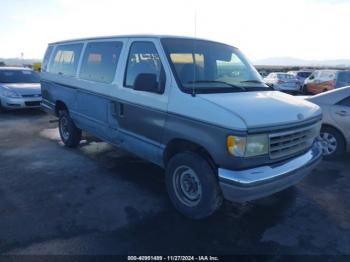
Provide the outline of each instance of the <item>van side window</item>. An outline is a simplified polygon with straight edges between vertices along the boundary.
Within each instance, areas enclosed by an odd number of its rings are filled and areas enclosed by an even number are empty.
[[[83,44],[66,44],[68,45],[63,45],[57,46],[52,59],[51,60],[49,68],[49,72],[62,74],[70,76],[74,76],[76,73],[82,48]]]
[[[48,47],[45,53],[44,57],[41,71],[44,72],[48,71],[47,70],[48,65],[51,54],[53,50],[53,46],[48,46]]]
[[[117,65],[121,51],[122,47],[122,42],[113,42],[109,41],[107,42],[100,42],[88,43],[85,50],[79,75],[79,78],[87,80],[99,82],[104,83],[110,83],[113,81],[116,71]]]
[[[131,45],[130,49],[127,66],[126,73],[124,81],[124,86],[129,88],[133,87],[136,77],[140,74],[147,73],[156,75],[158,83],[163,86],[165,79],[165,74],[157,51],[153,43],[149,42],[135,42]],[[164,89],[163,91],[159,93],[163,93]]]

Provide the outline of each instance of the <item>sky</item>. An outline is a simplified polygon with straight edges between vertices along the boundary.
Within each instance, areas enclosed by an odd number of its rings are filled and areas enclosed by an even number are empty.
[[[42,58],[48,43],[60,40],[96,36],[128,34],[157,34],[195,36],[223,42],[240,48],[252,61],[272,57],[292,57],[311,60],[350,59],[350,39],[349,26],[350,0],[214,0],[79,0],[0,0],[0,58],[20,57],[22,52],[25,58]]]

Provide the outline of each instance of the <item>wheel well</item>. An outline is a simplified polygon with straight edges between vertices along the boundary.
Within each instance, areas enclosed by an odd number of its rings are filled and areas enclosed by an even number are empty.
[[[172,157],[178,153],[186,151],[194,152],[199,154],[207,160],[214,170],[216,169],[216,165],[213,159],[205,148],[197,144],[187,140],[181,139],[175,139],[171,141],[167,144],[167,145],[163,155],[163,160],[164,166],[166,166],[168,162]]]
[[[333,129],[338,132],[341,136],[344,142],[346,141],[345,137],[341,130],[338,129],[338,128],[328,124],[322,124],[322,127],[325,127]]]
[[[63,110],[67,110],[67,107],[64,102],[63,102],[59,100],[57,101],[56,102],[55,109],[55,113],[57,117],[59,115],[59,111]]]

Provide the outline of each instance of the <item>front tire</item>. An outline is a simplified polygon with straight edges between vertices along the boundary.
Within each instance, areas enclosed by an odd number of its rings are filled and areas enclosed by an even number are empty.
[[[74,148],[78,146],[80,142],[82,133],[80,129],[76,127],[72,119],[71,119],[67,110],[63,110],[59,112],[59,131],[61,139],[66,147]]]
[[[169,196],[176,209],[184,215],[193,219],[201,219],[209,216],[215,212],[221,206],[223,199],[216,175],[213,169],[206,159],[200,155],[192,152],[183,152],[177,154],[171,158],[166,168],[166,185]]]
[[[324,158],[329,160],[338,158],[339,157],[345,152],[345,141],[342,134],[339,131],[332,127],[326,126],[322,126],[319,138],[322,150],[323,156]]]

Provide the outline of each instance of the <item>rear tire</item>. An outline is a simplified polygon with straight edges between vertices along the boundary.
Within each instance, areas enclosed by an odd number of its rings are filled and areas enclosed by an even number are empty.
[[[325,159],[330,160],[336,159],[340,157],[344,154],[345,150],[345,140],[342,134],[336,129],[332,127],[328,126],[324,126],[321,128],[320,137],[320,142],[322,150],[323,156]]]
[[[67,110],[63,110],[59,112],[59,124],[58,122],[59,127],[59,131],[61,139],[66,147],[74,148],[78,146],[80,142],[82,133],[80,129],[76,127],[72,119],[71,119]]]
[[[213,169],[207,160],[199,154],[187,151],[185,152],[179,153],[172,157],[166,167],[166,184],[168,193],[171,200],[176,209],[184,215],[193,219],[201,219],[210,216],[221,206],[223,199],[216,175]]]
[[[4,112],[6,110],[2,107],[1,103],[1,99],[0,102],[0,113]]]

